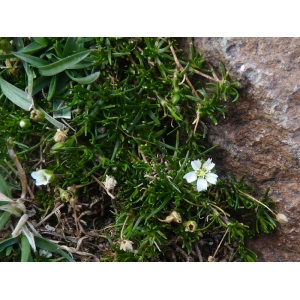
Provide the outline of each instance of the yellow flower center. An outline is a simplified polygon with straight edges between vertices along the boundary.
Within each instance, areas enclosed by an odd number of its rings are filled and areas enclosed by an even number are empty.
[[[204,178],[207,172],[205,169],[200,169],[196,171],[196,175],[201,178]]]

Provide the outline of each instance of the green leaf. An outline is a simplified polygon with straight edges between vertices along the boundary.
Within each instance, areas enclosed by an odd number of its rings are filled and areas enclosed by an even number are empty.
[[[1,54],[0,56],[0,60],[4,60],[9,59],[14,57],[14,55],[12,54]]]
[[[31,251],[30,244],[26,236],[24,235],[22,235],[21,238],[21,262],[28,262],[30,255]]]
[[[31,67],[28,63],[24,62],[23,61],[24,68],[26,72],[28,79],[28,84],[26,89],[29,96],[30,97],[31,97],[33,89],[33,80],[35,76],[35,74]]]
[[[51,80],[48,93],[47,98],[48,102],[49,101],[53,98],[55,92],[57,80],[57,75],[54,75],[51,79]]]
[[[9,83],[2,78],[0,76],[0,86],[5,96],[11,101],[15,104],[23,109],[28,111],[32,103],[32,102],[28,97],[27,93]]]
[[[8,223],[9,219],[10,219],[11,213],[10,213],[6,211],[2,212],[0,212],[0,230],[2,230],[4,226]]]
[[[69,78],[81,84],[88,84],[92,83],[99,77],[100,73],[101,72],[96,72],[89,75],[85,77],[73,77],[70,73],[70,72],[66,70],[66,74],[67,74]]]
[[[42,237],[36,236],[35,237],[36,246],[41,249],[43,249],[50,252],[58,254],[62,256],[71,262],[75,262],[73,258],[65,252],[59,248],[59,246],[54,244],[48,240]],[[1,243],[0,245],[1,247]]]
[[[0,192],[1,192],[5,195],[10,198],[12,198],[12,195],[10,190],[6,182],[0,173]]]
[[[49,42],[47,38],[41,37],[33,37],[33,40],[38,43],[42,45],[48,45]]]
[[[40,110],[41,111],[45,114],[45,119],[47,120],[55,126],[60,129],[64,126],[64,124],[58,121],[52,117],[41,108],[40,106],[36,105],[35,104],[36,109]]]
[[[67,69],[81,69],[90,67],[93,63],[93,61],[88,61],[84,60],[80,62],[74,65],[73,65]]]
[[[12,238],[13,237],[3,240],[5,241],[0,242],[0,250],[4,249],[10,246],[19,242],[19,238],[18,237]]]
[[[40,77],[36,80],[33,82],[33,88],[32,95],[34,95],[38,93],[40,91],[47,86],[49,86],[50,83],[52,78],[48,77],[40,76],[42,77]]]
[[[170,197],[166,197],[166,198],[160,206],[149,214],[149,216],[145,219],[147,220],[153,216],[153,215],[157,214],[160,210],[164,208],[170,200]]]
[[[78,53],[50,64],[42,66],[39,67],[39,71],[41,75],[46,76],[52,76],[61,72],[71,67],[76,64],[82,60],[90,54],[90,51],[83,51],[85,52]]]
[[[82,50],[81,50],[78,42],[79,38],[77,37],[68,37],[63,51],[63,57],[68,57],[66,56],[72,55],[76,53],[82,52]]]
[[[61,104],[62,104],[63,101],[59,99],[55,98],[54,100],[53,98],[53,117],[56,118],[60,118],[71,119],[71,107],[67,107],[64,105],[62,105]],[[60,104],[61,108],[59,108],[60,106]]]
[[[22,49],[23,47],[24,49],[24,45],[23,40],[21,37],[16,37],[15,39],[14,37],[14,42],[18,51]]]
[[[25,54],[21,52],[12,52],[15,56],[28,63],[35,67],[40,67],[49,65],[49,63],[47,61],[37,57],[31,55]]]
[[[33,53],[46,47],[48,45],[46,44],[41,44],[35,41],[31,43],[27,46],[19,51],[20,54],[20,52],[25,53]]]

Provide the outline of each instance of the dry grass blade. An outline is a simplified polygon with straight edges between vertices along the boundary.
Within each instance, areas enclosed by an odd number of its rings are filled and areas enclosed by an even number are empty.
[[[95,260],[96,262],[100,262],[99,258],[98,258],[93,254],[81,251],[79,251],[72,247],[62,246],[59,247],[61,248],[68,251],[69,252],[73,254],[76,254],[82,256],[92,256]]]
[[[55,213],[61,208],[65,205],[64,204],[63,202],[61,205],[56,208],[48,215],[44,218],[35,226],[36,228],[40,226],[41,225]]]
[[[22,190],[21,198],[25,199],[26,198],[27,188],[27,180],[25,172],[16,155],[11,145],[12,145],[12,138],[9,138],[7,142],[7,145],[8,153],[14,162],[16,166],[18,171],[17,174],[21,182],[21,186]]]

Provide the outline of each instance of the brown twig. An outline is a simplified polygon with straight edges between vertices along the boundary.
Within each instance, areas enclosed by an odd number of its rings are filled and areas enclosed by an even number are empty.
[[[199,262],[203,262],[203,258],[201,252],[201,251],[197,243],[195,243],[195,248],[199,261]]]
[[[208,79],[215,82],[219,82],[219,80],[206,74],[199,71],[193,68],[189,68],[189,71],[191,71]]]
[[[225,237],[228,231],[228,227],[222,238],[213,256],[214,259],[216,255]]]
[[[63,203],[56,208],[48,215],[39,222],[35,227],[36,228],[43,224],[46,220],[47,220],[56,212],[66,204]]]
[[[70,241],[73,243],[77,244],[78,240],[77,239],[70,236],[64,236],[55,232],[53,232],[46,230],[40,230],[44,235],[46,235],[44,234],[53,236]]]
[[[194,260],[193,259],[185,253],[183,249],[176,244],[172,244],[172,245],[175,249],[177,251],[183,256],[186,261],[186,262],[190,262]]]

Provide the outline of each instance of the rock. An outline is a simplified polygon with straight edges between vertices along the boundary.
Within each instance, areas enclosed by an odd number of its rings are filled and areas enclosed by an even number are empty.
[[[257,197],[261,196],[267,187],[271,188],[269,195],[271,199],[277,202],[275,207],[276,211],[285,214],[290,221],[285,225],[280,224],[272,234],[260,234],[256,239],[248,241],[248,247],[258,253],[258,261],[300,261],[300,230],[299,217],[300,213],[299,178],[300,130],[300,38],[194,38],[194,44],[197,50],[203,50],[203,56],[214,69],[218,69],[219,60],[223,62],[230,75],[232,81],[238,81],[242,83],[240,91],[241,97],[235,106],[231,106],[225,118],[219,117],[219,124],[215,126],[208,122],[208,139],[210,143],[218,146],[212,155],[213,160],[216,164],[217,173],[224,174],[229,171],[239,178],[245,173],[247,177],[247,182],[255,187],[255,193]],[[181,46],[188,52],[188,39],[180,39]]]

